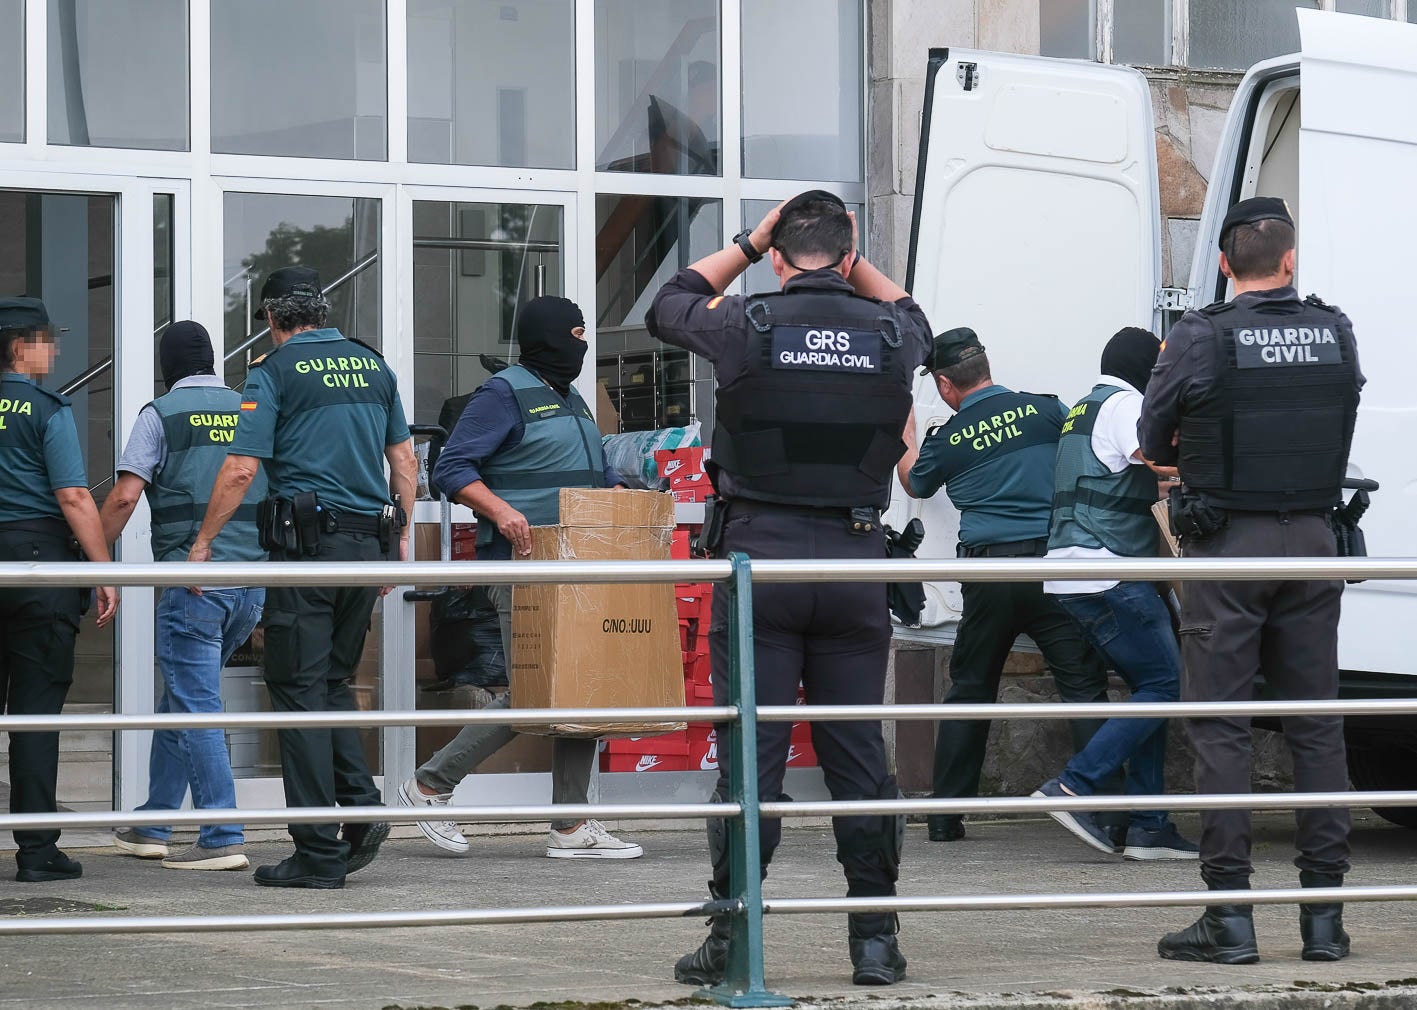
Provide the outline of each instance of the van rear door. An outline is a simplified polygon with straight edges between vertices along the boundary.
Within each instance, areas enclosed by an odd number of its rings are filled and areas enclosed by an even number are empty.
[[[1300,135],[1299,271],[1302,287],[1341,307],[1353,320],[1366,381],[1350,461],[1350,475],[1377,480],[1381,486],[1363,523],[1370,555],[1417,557],[1417,342],[1414,337],[1412,242],[1417,229],[1417,45],[1417,26],[1369,18],[1300,10],[1303,110]],[[1340,639],[1340,664],[1345,670],[1417,674],[1417,582],[1369,582],[1346,589]]]
[[[1151,98],[1145,78],[1133,69],[1082,62],[961,50],[932,50],[928,71],[907,285],[938,333],[956,326],[972,326],[987,349],[996,381],[1013,389],[1056,394],[1070,405],[1092,386],[1105,340],[1125,325],[1152,327],[1160,278],[1159,203]],[[943,492],[930,501],[916,503],[898,491],[887,521],[897,527],[920,515],[928,532],[919,557],[953,557],[959,519]],[[916,418],[920,436],[949,416],[929,376],[916,381]],[[926,626],[938,625],[958,617],[958,586],[943,584],[927,587]]]

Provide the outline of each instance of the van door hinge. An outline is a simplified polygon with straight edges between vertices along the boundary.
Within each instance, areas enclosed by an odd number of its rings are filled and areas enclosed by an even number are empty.
[[[1193,294],[1187,289],[1169,288],[1161,288],[1156,291],[1154,303],[1154,308],[1158,310],[1184,312],[1194,307],[1195,301]]]
[[[956,76],[964,91],[969,92],[979,86],[980,80],[978,66],[976,62],[962,62],[958,65]]]

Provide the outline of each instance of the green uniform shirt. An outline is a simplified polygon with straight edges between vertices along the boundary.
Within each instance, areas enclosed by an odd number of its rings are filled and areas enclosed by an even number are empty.
[[[1047,538],[1050,526],[1057,441],[1068,410],[1056,397],[1012,391],[996,384],[966,396],[956,414],[925,439],[917,461],[908,475],[912,494],[920,498],[930,497],[943,487],[960,514],[960,541],[972,547]]]
[[[73,415],[67,399],[40,387],[30,378],[14,373],[5,373],[0,379],[0,523],[64,516],[53,493],[68,487],[87,487],[86,472]]]
[[[300,332],[271,352],[251,371],[245,385],[231,454],[258,457],[264,461],[271,495],[289,497],[301,492],[315,492],[323,505],[338,511],[374,516],[390,499],[384,464],[384,450],[411,438],[398,394],[396,377],[383,358],[369,348],[346,339],[334,327]]]

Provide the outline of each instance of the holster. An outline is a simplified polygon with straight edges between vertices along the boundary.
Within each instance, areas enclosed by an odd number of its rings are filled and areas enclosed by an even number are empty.
[[[291,499],[271,496],[261,501],[257,507],[258,543],[263,550],[280,553],[287,557],[296,557],[300,553]]]
[[[1172,533],[1181,538],[1210,536],[1228,526],[1229,516],[1225,510],[1214,508],[1198,496],[1186,494],[1183,487],[1172,487],[1168,497],[1168,513]]]
[[[704,523],[700,532],[691,542],[691,550],[695,555],[711,557],[716,557],[723,540],[724,528],[729,502],[716,496],[710,496],[705,503]]]
[[[405,523],[405,515],[402,508],[393,504],[389,504],[382,507],[379,517],[379,529],[378,536],[381,553],[387,556],[392,549]]]
[[[1358,522],[1369,506],[1370,498],[1367,491],[1359,489],[1348,503],[1334,508],[1329,517],[1330,525],[1335,535],[1338,557],[1367,557],[1366,538]],[[1348,584],[1356,584],[1366,581],[1361,579],[1347,579]]]
[[[299,492],[292,497],[292,515],[296,536],[296,542],[299,553],[309,557],[317,556],[322,534],[322,526],[318,496],[313,492]]]

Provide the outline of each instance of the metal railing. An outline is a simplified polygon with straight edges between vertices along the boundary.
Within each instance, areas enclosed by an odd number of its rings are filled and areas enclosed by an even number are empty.
[[[756,723],[797,721],[1141,718],[1318,714],[1417,716],[1417,698],[1396,700],[954,705],[756,706],[752,619],[752,582],[1028,581],[1110,578],[1132,580],[1417,579],[1417,558],[1147,559],[1088,561],[981,559],[954,561],[757,561],[738,554],[726,561],[618,562],[207,563],[195,579],[192,566],[180,563],[131,564],[0,563],[0,586],[181,585],[381,585],[719,582],[728,599],[729,705],[709,707],[400,712],[29,715],[0,717],[0,731],[109,730],[117,732],[191,727],[252,728],[435,726],[449,725],[713,721],[720,725],[720,754],[728,754],[729,800],[709,803],[535,805],[398,808],[397,821],[533,822],[570,817],[694,819],[721,816],[728,825],[731,887],[727,900],[489,909],[282,915],[31,917],[0,921],[0,935],[249,931],[382,928],[670,918],[727,913],[731,926],[730,959],[724,982],[705,993],[718,1002],[739,1007],[779,1006],[789,1001],[765,988],[762,915],[886,911],[1051,910],[1093,907],[1202,906],[1215,900],[1208,891],[765,899],[762,894],[758,818],[927,813],[1040,813],[1049,811],[1266,809],[1417,805],[1417,790],[1214,795],[1023,797],[797,802],[760,802],[757,792]],[[370,822],[391,819],[387,807],[323,807],[257,810],[110,811],[0,815],[0,829]],[[1249,890],[1246,903],[1417,901],[1417,886]]]

